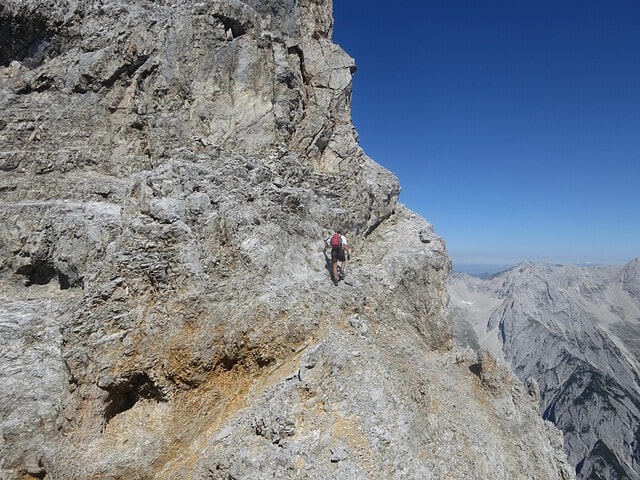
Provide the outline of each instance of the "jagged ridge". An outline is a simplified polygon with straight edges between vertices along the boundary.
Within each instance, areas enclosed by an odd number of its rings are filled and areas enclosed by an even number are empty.
[[[544,418],[551,420],[564,431],[565,447],[581,478],[634,478],[638,476],[638,448],[637,433],[640,421],[640,412],[637,341],[628,333],[636,330],[640,319],[640,304],[635,293],[638,288],[638,258],[623,267],[580,267],[526,263],[486,280],[455,274],[448,283],[452,304],[450,308],[464,335],[458,335],[459,340],[489,349],[508,360],[522,380],[532,377],[539,383]]]

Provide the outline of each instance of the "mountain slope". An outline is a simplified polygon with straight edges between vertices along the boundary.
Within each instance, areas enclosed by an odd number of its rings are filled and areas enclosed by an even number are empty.
[[[490,358],[477,358],[452,349],[452,326],[446,315],[446,283],[451,263],[444,244],[428,222],[398,203],[398,180],[361,151],[349,114],[354,61],[332,41],[332,2],[323,0],[193,0],[76,0],[50,1],[0,0],[0,101],[4,107],[0,125],[0,283],[7,308],[0,311],[2,391],[0,398],[0,465],[2,478],[103,479],[364,478],[571,478],[558,431],[536,416],[534,398]],[[331,228],[346,228],[352,251],[345,282],[336,287],[330,280],[323,242]]]
[[[581,478],[636,478],[640,475],[638,462],[638,434],[640,424],[639,351],[635,334],[640,326],[639,275],[640,260],[636,259],[623,267],[595,267],[585,268],[526,263],[485,280],[461,274],[453,274],[449,282],[450,308],[457,324],[457,337],[460,342],[488,349],[511,364],[519,378],[525,381],[531,377],[539,383],[543,417],[552,421],[564,431],[565,449]]]

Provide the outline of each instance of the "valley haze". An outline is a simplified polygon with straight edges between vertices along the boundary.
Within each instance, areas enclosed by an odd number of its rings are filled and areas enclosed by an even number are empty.
[[[508,263],[478,263],[460,262],[452,261],[452,272],[459,273],[467,273],[471,275],[481,276],[497,274],[511,269],[524,262],[541,263],[546,263],[557,266],[564,265],[572,265],[578,267],[594,267],[610,265],[623,265],[627,262],[622,262],[618,264],[583,263],[570,263],[538,261],[529,259]]]

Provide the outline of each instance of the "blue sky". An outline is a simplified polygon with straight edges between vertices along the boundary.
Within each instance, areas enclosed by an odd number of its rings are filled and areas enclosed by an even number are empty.
[[[445,241],[456,270],[489,271],[527,259],[555,263],[624,263],[640,255],[640,0],[441,0],[396,4],[374,0],[334,0],[334,41],[356,60],[352,109],[353,120],[366,154],[398,175],[402,188],[401,201],[431,222]]]

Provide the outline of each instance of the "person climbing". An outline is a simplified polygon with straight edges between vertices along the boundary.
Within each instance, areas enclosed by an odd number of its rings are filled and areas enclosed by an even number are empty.
[[[350,257],[348,244],[342,230],[338,228],[335,232],[326,239],[326,244],[325,249],[330,246],[331,250],[331,276],[333,283],[337,286],[340,279],[344,279],[345,273],[345,269],[347,257]],[[338,271],[338,261],[342,262]]]

